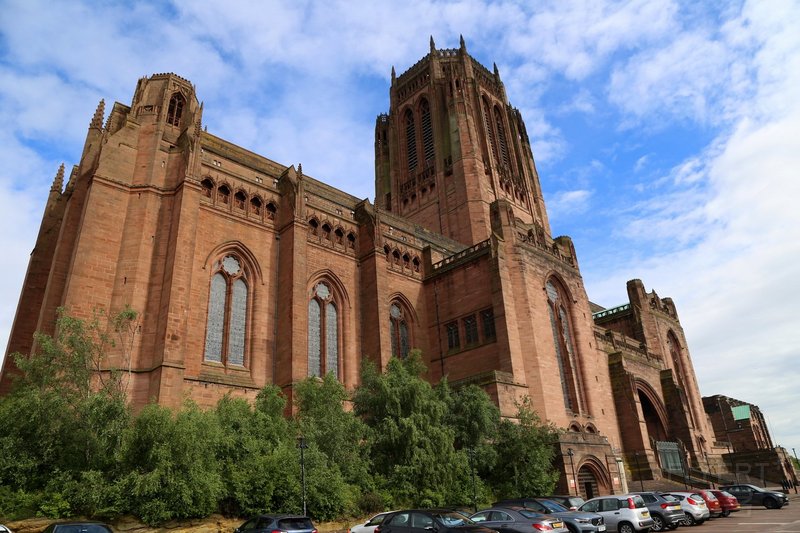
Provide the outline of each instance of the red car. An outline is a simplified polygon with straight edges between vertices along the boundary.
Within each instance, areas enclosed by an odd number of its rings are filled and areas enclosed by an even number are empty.
[[[722,508],[722,516],[725,517],[729,516],[731,512],[735,512],[740,510],[741,506],[737,498],[728,492],[717,490],[710,491],[716,496]]]
[[[723,515],[723,510],[719,501],[716,497],[711,490],[697,490],[696,493],[701,495],[707,506],[712,518],[718,517]]]

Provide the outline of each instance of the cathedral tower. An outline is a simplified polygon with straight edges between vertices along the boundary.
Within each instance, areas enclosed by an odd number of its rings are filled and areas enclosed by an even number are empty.
[[[428,229],[469,245],[485,240],[490,236],[489,205],[497,199],[506,199],[513,208],[514,216],[522,222],[540,229],[549,236],[550,231],[540,185],[528,136],[520,112],[509,104],[497,67],[491,72],[468,54],[462,37],[459,49],[437,49],[431,37],[429,54],[398,77],[392,69],[389,113],[378,116],[376,123],[375,149],[376,155],[376,205],[413,221]]]

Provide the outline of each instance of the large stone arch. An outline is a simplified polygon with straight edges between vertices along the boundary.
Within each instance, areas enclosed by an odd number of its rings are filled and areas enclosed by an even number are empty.
[[[662,400],[652,386],[644,380],[636,379],[635,388],[641,406],[642,412],[650,439],[657,441],[663,441],[668,440],[670,431],[667,412]]]
[[[585,500],[596,496],[613,494],[613,487],[611,477],[604,462],[594,455],[588,455],[576,466],[577,484],[577,491]]]

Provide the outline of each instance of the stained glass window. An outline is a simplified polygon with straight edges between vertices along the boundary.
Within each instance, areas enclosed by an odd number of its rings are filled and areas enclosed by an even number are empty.
[[[242,366],[245,362],[248,294],[248,286],[244,278],[244,271],[239,260],[231,254],[214,264],[215,272],[212,277],[209,292],[209,298],[204,356],[204,361]]]
[[[205,359],[209,361],[221,362],[222,352],[222,348],[227,284],[224,275],[218,273],[213,276],[210,289],[206,336]]]
[[[330,288],[326,283],[320,282],[314,286],[309,303],[308,330],[308,375],[318,377],[328,373],[339,374],[339,319],[338,310],[334,301]]]
[[[321,323],[320,302],[312,298],[309,303],[308,334],[308,375],[313,376],[320,377],[322,373],[321,368]]]
[[[496,334],[494,318],[492,309],[487,309],[480,312],[483,328],[484,341],[492,340],[496,338]]]
[[[228,363],[236,365],[243,365],[244,361],[245,328],[247,301],[247,286],[241,278],[234,281],[233,286],[231,309],[231,317],[229,327],[229,344]]]
[[[403,358],[407,357],[410,350],[409,328],[402,308],[396,303],[392,303],[390,307],[390,329],[392,354],[394,357]]]
[[[409,110],[408,110],[405,117],[406,133],[406,144],[407,152],[408,170],[410,175],[413,175],[416,170],[417,164],[417,156],[416,133],[413,113]]]
[[[564,304],[566,299],[561,296],[561,291],[552,280],[547,280],[545,288],[549,304],[548,307],[555,348],[555,353],[558,365],[565,405],[568,409],[585,411],[585,406],[580,376],[568,314]]]

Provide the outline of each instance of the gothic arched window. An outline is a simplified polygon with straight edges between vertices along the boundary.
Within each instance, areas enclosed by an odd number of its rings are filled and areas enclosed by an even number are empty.
[[[508,152],[507,139],[503,122],[503,115],[501,112],[499,107],[495,106],[494,111],[494,115],[496,127],[496,131],[499,147],[499,163],[504,166],[508,166],[509,162]]]
[[[585,410],[581,388],[581,383],[574,346],[572,331],[566,307],[567,303],[563,289],[554,280],[548,280],[545,286],[548,300],[548,306],[555,348],[565,405],[570,410],[577,412]]]
[[[325,282],[319,282],[314,286],[308,306],[308,375],[319,377],[331,372],[338,377],[339,348],[339,318],[338,309],[330,288]]]
[[[407,357],[409,352],[411,343],[410,336],[409,320],[407,320],[405,311],[402,306],[397,303],[392,303],[390,307],[390,317],[391,339],[392,357],[403,358]]]
[[[414,118],[412,111],[410,109],[406,111],[405,117],[406,139],[408,169],[409,175],[413,175],[417,167],[417,156],[416,133]]]
[[[245,273],[240,260],[235,255],[227,255],[222,260],[215,262],[210,286],[204,357],[205,361],[241,366],[244,366],[248,295],[248,286]]]
[[[185,104],[185,99],[181,93],[175,93],[171,98],[169,103],[167,117],[167,123],[176,126],[180,125],[182,114]]]
[[[420,104],[420,108],[422,131],[422,137],[425,162],[425,166],[433,165],[435,157],[434,144],[434,139],[432,129],[430,106],[427,100],[423,99]]]
[[[484,95],[483,100],[484,123],[487,139],[487,143],[491,152],[495,159],[499,164],[499,160],[496,143],[493,129],[492,120],[491,108],[486,97]]]

